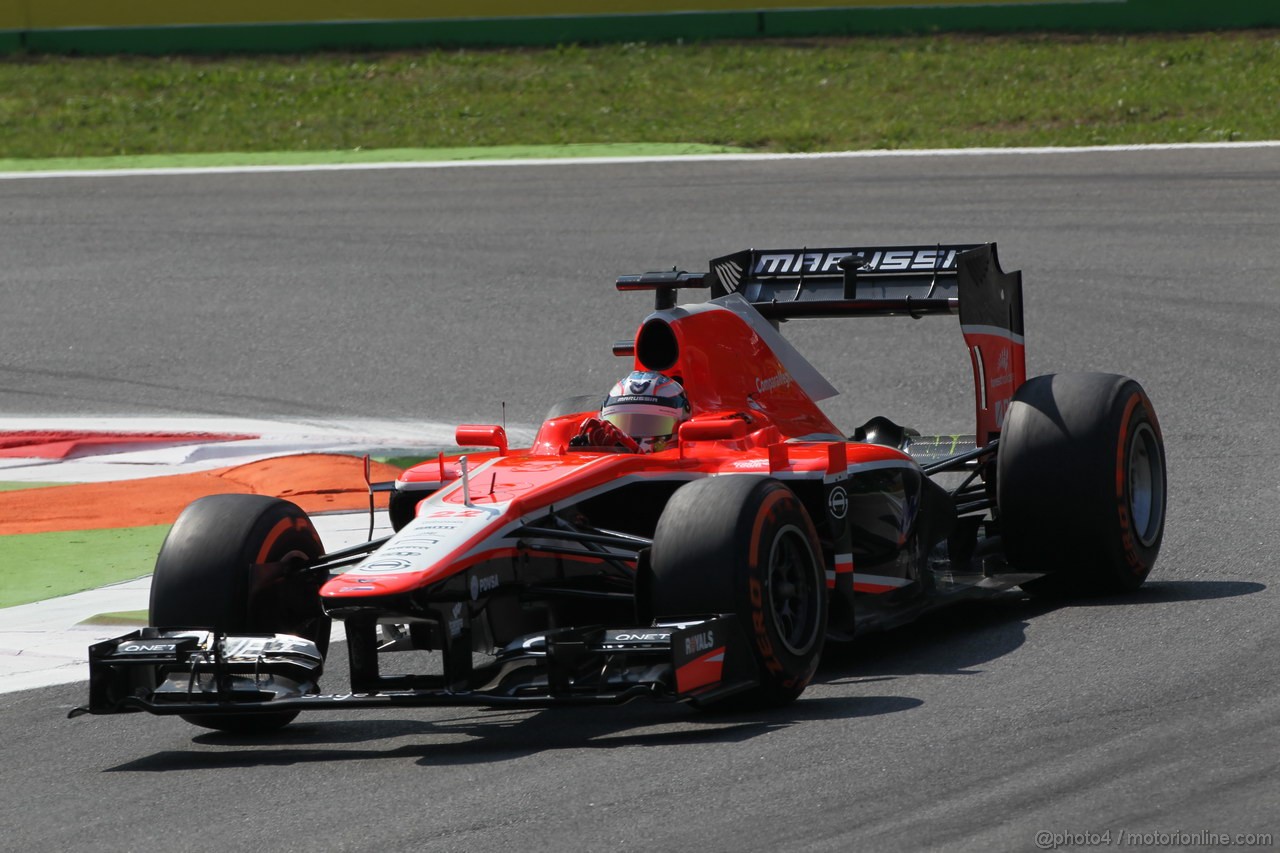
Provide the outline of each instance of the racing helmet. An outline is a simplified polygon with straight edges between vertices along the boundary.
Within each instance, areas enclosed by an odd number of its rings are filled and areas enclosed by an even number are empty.
[[[649,371],[634,371],[613,386],[601,409],[600,418],[613,424],[636,441],[644,453],[665,449],[673,439],[679,426],[691,413],[687,395],[679,382],[660,373]]]

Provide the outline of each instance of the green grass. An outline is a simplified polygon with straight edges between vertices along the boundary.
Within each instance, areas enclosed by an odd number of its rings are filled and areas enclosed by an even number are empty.
[[[115,530],[97,530],[0,536],[0,607],[7,607],[61,596],[147,575],[152,571],[157,553],[169,528],[168,524]]]
[[[147,626],[149,619],[149,611],[144,610],[124,611],[110,612],[98,614],[81,621],[79,624],[86,625]]]
[[[0,158],[42,158],[226,152],[315,152],[626,143],[691,143],[763,151],[796,151],[953,146],[1068,145],[1280,139],[1280,36],[1274,30],[1235,33],[1121,36],[960,36],[678,45],[636,44],[537,50],[449,51],[273,57],[184,58],[16,56],[0,60]]]
[[[375,461],[380,462],[398,467],[402,469],[407,469],[423,462],[428,458],[432,458],[418,455],[409,456],[375,457]],[[448,452],[457,452],[455,451],[445,451]]]

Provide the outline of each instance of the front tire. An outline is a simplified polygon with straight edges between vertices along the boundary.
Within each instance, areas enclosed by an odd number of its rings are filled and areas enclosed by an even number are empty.
[[[827,621],[826,581],[821,549],[812,520],[794,493],[777,480],[749,475],[733,475],[696,480],[675,491],[658,522],[651,554],[653,613],[660,618],[732,613],[739,616],[754,657],[761,684],[752,690],[720,702],[740,707],[778,707],[791,702],[801,694],[814,675],[823,646]]]
[[[388,515],[393,531],[398,532],[406,526],[416,518],[418,505],[432,494],[434,490],[396,490],[390,494],[388,509]]]
[[[331,622],[320,607],[317,582],[303,571],[324,553],[321,541],[307,514],[292,502],[258,495],[224,494],[200,498],[183,510],[161,547],[153,576],[150,601],[150,625],[163,628],[194,628],[232,633],[285,633],[310,639],[326,654]],[[253,714],[215,714],[183,715],[183,719],[202,727],[237,733],[263,733],[283,727],[297,716],[296,710]]]
[[[1032,594],[1077,595],[1133,591],[1143,583],[1154,565],[1162,541],[1167,497],[1165,452],[1156,413],[1140,384],[1124,376],[1090,373],[1040,376],[1027,381],[1014,396],[1002,432],[997,457],[997,496],[1004,546],[1010,564],[1032,571],[1050,571],[1046,577],[1022,586]]]

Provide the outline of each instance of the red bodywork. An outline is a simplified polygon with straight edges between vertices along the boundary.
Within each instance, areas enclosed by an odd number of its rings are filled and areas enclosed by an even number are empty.
[[[766,322],[753,322],[748,308],[710,303],[658,312],[646,319],[636,337],[635,369],[658,369],[683,383],[692,409],[691,418],[681,425],[677,446],[652,454],[570,450],[569,442],[590,410],[552,418],[542,424],[530,448],[505,450],[506,437],[499,427],[460,426],[459,444],[485,437],[501,451],[469,454],[467,485],[463,487],[460,459],[430,461],[405,472],[397,488],[429,494],[419,505],[415,519],[380,549],[351,570],[329,581],[320,592],[328,607],[408,593],[434,585],[484,562],[517,560],[537,546],[522,545],[510,534],[531,520],[627,484],[648,480],[678,483],[706,476],[751,474],[820,482],[868,469],[914,466],[907,455],[894,448],[848,441],[818,407],[810,392],[830,393],[827,387]],[[852,558],[843,553],[831,571],[852,572]]]
[[[976,446],[982,449],[997,437],[1012,394],[1024,381],[1020,274],[1000,271],[994,245],[804,251],[748,250],[713,261],[711,274],[659,273],[619,278],[619,290],[656,289],[659,308],[638,327],[633,343],[614,350],[634,355],[634,368],[660,372],[680,380],[690,400],[691,418],[680,426],[678,446],[648,455],[571,449],[568,444],[592,409],[558,411],[540,426],[531,448],[510,449],[500,427],[461,426],[457,441],[498,448],[461,458],[428,462],[405,473],[396,486],[398,496],[419,505],[389,542],[323,586],[321,596],[330,612],[399,607],[388,599],[409,594],[424,600],[452,600],[461,591],[447,582],[465,572],[473,603],[497,586],[528,587],[522,570],[541,555],[555,561],[554,572],[561,578],[577,563],[611,562],[636,571],[639,548],[624,554],[572,552],[527,533],[530,523],[576,512],[590,525],[650,540],[662,505],[678,485],[702,477],[751,474],[783,480],[804,503],[822,535],[828,582],[839,592],[891,593],[910,586],[924,592],[922,556],[907,547],[921,513],[932,505],[934,520],[922,549],[946,536],[954,514],[950,501],[894,441],[848,439],[816,404],[837,393],[777,331],[776,320],[798,317],[959,314],[975,372]],[[675,306],[675,288],[711,286],[712,301]]]

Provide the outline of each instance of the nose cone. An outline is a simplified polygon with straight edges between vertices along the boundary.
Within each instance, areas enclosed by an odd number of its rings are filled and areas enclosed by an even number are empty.
[[[525,522],[619,481],[628,469],[647,465],[644,455],[575,453],[562,456],[510,456],[489,458],[469,471],[466,483],[458,479],[420,503],[416,517],[371,555],[322,587],[320,595],[325,600],[383,596],[409,592],[446,579],[481,561],[515,554],[518,543],[516,532]]]

